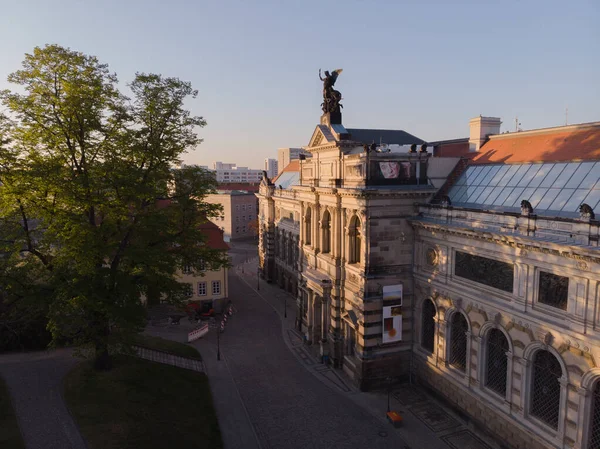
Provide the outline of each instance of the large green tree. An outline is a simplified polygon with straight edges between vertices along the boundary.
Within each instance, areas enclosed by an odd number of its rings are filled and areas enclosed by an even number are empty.
[[[129,98],[120,91],[116,76],[96,58],[56,45],[48,45],[25,55],[22,68],[7,78],[18,88],[1,92],[0,99],[6,112],[0,124],[0,297],[7,308],[23,302],[39,301],[48,304],[49,329],[55,342],[63,338],[94,348],[97,368],[110,368],[110,351],[113,346],[126,344],[129,337],[144,325],[145,313],[141,298],[158,295],[174,304],[182,301],[186,288],[175,279],[177,269],[187,264],[200,271],[203,262],[213,269],[226,263],[225,255],[208,247],[199,225],[219,212],[218,207],[204,201],[206,195],[215,189],[215,180],[211,174],[196,167],[177,169],[182,155],[201,143],[195,131],[206,124],[203,118],[194,116],[186,109],[185,101],[198,95],[190,83],[159,75],[138,73],[129,85]]]

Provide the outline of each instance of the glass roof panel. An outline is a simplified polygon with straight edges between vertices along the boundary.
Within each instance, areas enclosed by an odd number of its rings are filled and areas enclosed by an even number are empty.
[[[518,182],[522,180],[524,176],[530,168],[530,164],[522,164],[515,173],[513,177],[508,181],[507,185],[510,186],[517,186]]]
[[[486,200],[487,198],[494,189],[494,187],[488,187],[485,187],[480,196],[474,200],[475,203],[482,204],[486,204]]]
[[[596,162],[592,169],[590,171],[585,177],[579,187],[582,188],[592,188],[600,179],[600,162]]]
[[[520,206],[521,197],[522,191],[523,193],[524,188],[516,187],[509,195],[506,199],[503,204],[503,206],[508,207],[514,207],[515,203],[519,203]]]
[[[552,187],[560,188],[565,187],[566,184],[571,178],[580,165],[579,163],[569,163],[557,178],[553,186]]]
[[[513,187],[504,187],[501,192],[493,203],[494,206],[501,206],[513,189]]]
[[[589,191],[588,189],[576,189],[572,196],[566,203],[562,209],[562,211],[571,212],[577,212],[579,208]]]
[[[535,209],[544,196],[547,192],[548,188],[537,188],[533,194],[530,198],[529,201],[533,208]]]
[[[600,210],[600,162],[586,162],[499,164],[468,167],[448,193],[453,204],[469,204],[469,207],[479,206],[484,209],[492,207],[501,209],[508,208],[512,210],[519,207],[522,200],[528,200],[538,215],[546,215],[577,216],[579,205],[584,202]]]
[[[520,168],[520,164],[513,164],[515,165],[511,165],[509,169],[504,176],[500,181],[498,185],[507,186],[509,181],[511,180],[514,175],[518,170]]]
[[[484,188],[483,186],[479,186],[472,190],[471,193],[468,198],[463,199],[464,204],[465,203],[474,203],[474,200],[479,197]]]
[[[468,184],[472,184],[473,180],[477,177],[483,168],[483,167],[479,166],[475,166],[473,167],[469,167],[467,170],[466,175],[466,179]]]
[[[507,171],[509,170],[510,166],[508,165],[502,165],[499,170],[489,183],[489,185],[493,186],[498,184]]]
[[[554,166],[548,174],[544,179],[540,185],[540,187],[553,187],[554,182],[555,184],[556,179],[567,165],[566,163],[561,163],[559,164],[555,164]]]
[[[577,188],[582,182],[591,169],[595,164],[594,162],[582,162],[579,166],[575,172],[565,186],[567,188]]]
[[[591,207],[596,211],[600,212],[597,208],[597,207],[600,202],[600,189],[595,189],[590,192],[583,202],[587,204]]]
[[[574,193],[574,189],[562,189],[548,209],[558,211],[562,210],[565,205]]]
[[[471,183],[473,185],[479,185],[483,184],[487,185],[488,181],[486,178],[487,173],[491,170],[491,167],[484,167],[479,173],[476,178],[475,177]]]
[[[543,164],[531,164],[527,172],[523,174],[523,175],[519,181],[518,180],[517,186],[522,187],[527,187],[532,180],[532,179],[539,170]]]
[[[561,189],[554,188],[550,188],[538,204],[537,207],[538,209],[543,210],[549,209],[549,207],[557,196],[560,193]]]
[[[533,177],[533,178],[528,186],[531,187],[539,187],[542,182],[544,179],[552,169],[554,166],[554,164],[535,164],[541,166],[539,170]]]

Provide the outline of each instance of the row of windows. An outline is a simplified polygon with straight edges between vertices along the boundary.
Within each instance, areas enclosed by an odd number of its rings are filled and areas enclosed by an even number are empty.
[[[348,229],[349,246],[348,263],[360,263],[361,259],[361,222],[357,216],[353,216],[351,220]],[[327,209],[323,215],[321,222],[321,240],[320,251],[323,253],[331,253],[331,214]],[[308,207],[305,213],[304,226],[305,224],[304,240],[305,244],[311,246],[312,244],[312,209]]]
[[[182,270],[183,274],[192,274],[194,271],[193,267],[190,265],[185,265]],[[204,271],[206,270],[206,266],[205,261],[201,260],[198,265],[200,271]]]
[[[240,210],[244,211],[249,210],[249,211],[254,209],[252,204],[245,204],[239,205],[240,204],[236,205],[236,211],[240,211]]]
[[[510,263],[495,260],[489,258],[456,251],[455,254],[454,271],[455,275],[472,281],[512,293],[513,292],[514,270],[514,265]],[[537,302],[563,310],[567,310],[568,298],[569,278],[540,270],[538,284],[538,295]]]
[[[561,388],[560,379],[564,376],[560,362],[552,352],[539,348],[533,355],[530,368],[530,382],[528,390],[529,400],[527,413],[556,431],[559,425]],[[482,385],[489,391],[498,395],[503,401],[506,397],[509,372],[508,354],[510,347],[506,334],[498,328],[491,328],[482,339],[481,363],[483,367]],[[464,314],[456,311],[449,320],[447,332],[447,359],[450,366],[459,372],[466,373],[468,352],[469,325]],[[426,351],[433,354],[435,345],[435,325],[436,307],[430,299],[426,299],[422,305],[420,345]],[[590,422],[589,448],[600,448],[600,381],[594,389],[593,410]]]
[[[252,220],[253,216],[251,214],[247,216],[245,216],[245,215],[241,217],[242,221]],[[240,219],[239,215],[237,218],[236,216],[236,222],[239,223]]]
[[[200,296],[207,296],[207,282],[197,282],[197,294]],[[211,281],[212,293],[213,295],[217,295],[221,294],[221,281]],[[191,284],[186,284],[186,296],[189,297],[193,296],[193,289]]]

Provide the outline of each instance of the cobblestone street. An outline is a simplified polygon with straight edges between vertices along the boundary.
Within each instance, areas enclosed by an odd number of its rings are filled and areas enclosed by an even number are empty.
[[[340,372],[318,362],[293,327],[295,313],[293,299],[277,287],[260,280],[260,290],[256,291],[256,260],[252,258],[251,246],[236,244],[231,253],[234,264],[239,264],[230,274],[230,296],[237,310],[220,339],[221,361],[216,361],[216,335],[213,331],[195,344],[202,354],[206,371],[210,379],[221,428],[227,449],[256,447],[265,448],[369,448],[488,449],[497,447],[492,443],[487,442],[420,390],[411,386],[402,386],[392,391],[392,409],[402,412],[405,426],[395,430],[385,419],[387,396],[383,393],[360,393]],[[160,329],[148,329],[151,333],[182,341],[185,326]]]

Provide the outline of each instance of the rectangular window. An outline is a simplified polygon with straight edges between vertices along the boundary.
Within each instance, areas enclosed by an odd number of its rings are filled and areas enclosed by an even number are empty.
[[[567,310],[568,298],[568,292],[569,278],[542,271],[540,271],[538,297],[538,302],[564,310]]]
[[[200,260],[199,265],[199,269],[203,271],[206,270],[206,265],[204,260]]]
[[[246,204],[242,205],[242,210],[245,211],[246,209],[246,205],[244,205]]]
[[[212,291],[213,295],[219,295],[221,292],[221,286],[220,281],[212,281]]]
[[[207,292],[206,287],[206,282],[198,282],[198,295],[201,296],[206,296]]]
[[[240,210],[240,206],[238,205],[236,205],[236,211],[239,211]]]
[[[252,210],[252,204],[249,204],[248,206],[248,210]]]
[[[252,220],[252,215],[248,215],[248,220]]]
[[[193,271],[191,266],[187,265],[185,265],[182,270],[183,274],[191,274],[192,272]]]
[[[245,214],[242,218],[242,221],[246,221],[246,217]]]
[[[455,251],[455,275],[466,279],[511,293],[513,292],[514,272],[514,265],[510,263],[495,260],[458,251]]]
[[[243,226],[242,229],[242,233],[245,233],[246,231],[246,226]]]

